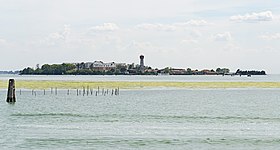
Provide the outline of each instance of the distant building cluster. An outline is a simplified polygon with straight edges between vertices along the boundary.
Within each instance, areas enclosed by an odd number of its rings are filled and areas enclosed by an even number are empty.
[[[210,70],[206,69],[202,70],[193,70],[189,68],[188,69],[174,68],[168,67],[161,69],[154,69],[150,67],[145,66],[144,63],[144,55],[140,55],[139,57],[140,59],[140,63],[135,65],[134,63],[130,64],[123,63],[119,63],[111,62],[105,63],[101,61],[88,62],[84,63],[85,62],[79,63],[74,63],[77,68],[77,70],[83,70],[83,69],[101,72],[106,73],[120,74],[133,75],[141,74],[154,75],[212,75],[227,74],[229,73],[229,69],[225,68],[218,68],[215,70]]]
[[[105,63],[101,61],[94,61],[94,62],[78,63],[74,64],[77,66],[77,69],[90,69],[98,71],[108,71],[112,69],[115,69],[117,65],[115,62]]]
[[[126,75],[133,74],[131,75],[142,74],[156,74],[157,72],[150,67],[146,67],[144,64],[144,55],[140,55],[140,64],[136,64],[132,63],[132,64],[121,63],[109,62],[97,61],[91,62],[73,63],[73,65],[75,65],[78,71],[79,70],[89,70],[97,72],[102,72],[105,74],[109,74],[107,73],[114,74],[122,74]]]

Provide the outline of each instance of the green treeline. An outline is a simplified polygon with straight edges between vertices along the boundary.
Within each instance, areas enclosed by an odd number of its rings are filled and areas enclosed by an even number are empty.
[[[142,75],[156,75],[156,72],[140,72],[139,66],[138,65],[134,66],[134,64],[129,64],[124,66],[122,65],[115,65],[117,66],[109,69],[107,68],[96,69],[94,68],[85,68],[83,63],[75,64],[64,63],[62,64],[56,64],[48,65],[50,64],[45,64],[41,67],[37,66],[36,70],[30,67],[25,68],[19,72],[22,75],[125,75],[129,74],[138,75],[144,74]],[[146,67],[149,68],[151,67]]]
[[[59,75],[68,74],[72,72],[72,71],[76,69],[76,66],[73,64],[68,64],[64,63],[62,64],[56,64],[48,65],[50,64],[45,64],[40,68],[38,67],[35,69],[29,67],[25,68],[21,71],[20,70],[20,74],[24,74],[37,75]]]

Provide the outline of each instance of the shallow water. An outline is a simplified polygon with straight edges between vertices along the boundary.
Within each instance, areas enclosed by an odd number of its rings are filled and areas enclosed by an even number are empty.
[[[68,96],[66,91],[58,91],[58,95],[52,95],[48,93],[44,96],[42,92],[38,91],[36,97],[28,91],[23,91],[21,95],[17,94],[17,101],[14,105],[5,103],[6,91],[0,91],[1,100],[0,105],[0,145],[1,149],[169,149],[278,149],[280,142],[280,93],[280,89],[159,89],[150,89],[148,90],[121,90],[119,97],[110,95],[102,96],[88,95],[90,96],[76,96],[73,90]]]

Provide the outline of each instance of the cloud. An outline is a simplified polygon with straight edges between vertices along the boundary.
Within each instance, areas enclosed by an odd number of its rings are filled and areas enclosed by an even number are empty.
[[[122,47],[123,51],[135,51],[139,53],[154,54],[160,54],[173,52],[173,50],[169,48],[163,47],[160,46],[150,42],[138,41],[132,40],[129,44]]]
[[[276,33],[272,34],[267,34],[259,36],[259,38],[267,40],[275,40],[280,39],[280,33]]]
[[[152,24],[147,23],[143,24],[140,24],[136,26],[136,29],[146,30],[150,30],[163,31],[174,31],[176,30],[176,26],[167,24]]]
[[[213,36],[212,38],[216,41],[231,41],[232,40],[232,36],[230,32],[223,32],[225,33],[220,33]]]
[[[194,37],[192,38],[197,38],[202,36],[202,35],[201,31],[197,30],[192,30],[189,32],[190,36]]]
[[[180,42],[183,44],[197,44],[199,42],[197,40],[191,39],[185,39]]]
[[[103,24],[98,26],[94,26],[90,28],[89,29],[90,32],[107,32],[119,30],[118,24],[117,26],[115,23],[103,23]]]
[[[224,48],[223,46],[223,50],[226,51],[240,51],[241,49],[242,48],[235,43],[229,42]]]
[[[210,23],[205,20],[190,20],[186,22],[176,23],[174,24],[177,26],[205,26],[212,25],[212,23]]]
[[[4,39],[1,39],[0,37],[0,45],[6,44],[8,42]]]
[[[184,27],[191,26],[199,27],[204,26],[212,25],[213,24],[206,22],[208,21],[202,20],[190,20],[186,22],[179,22],[170,24],[166,24],[154,23],[156,24],[147,23],[136,25],[136,29],[146,30],[163,31],[175,31],[180,29],[184,29]]]
[[[2,38],[0,38],[0,47],[7,47],[5,48],[9,47],[13,47],[14,45],[15,44],[10,42],[12,41],[7,41],[6,39]]]
[[[256,12],[249,14],[249,13],[244,15],[240,15],[232,16],[230,18],[231,21],[242,22],[256,22],[267,21],[271,21],[275,18],[274,17],[271,11],[263,11],[265,12],[254,13]]]
[[[62,32],[56,32],[49,34],[49,36],[47,38],[55,40],[64,40],[68,38],[70,34],[71,30],[69,25],[64,25],[64,28]]]
[[[64,38],[65,37],[61,34],[56,32],[54,33],[49,34],[49,37],[48,35],[47,39],[52,40],[63,40]]]
[[[68,25],[64,25],[63,31],[59,32],[55,32],[51,33],[44,39],[40,41],[40,44],[43,44],[51,46],[58,45],[56,44],[62,43],[69,39],[69,38],[71,31],[70,26]]]

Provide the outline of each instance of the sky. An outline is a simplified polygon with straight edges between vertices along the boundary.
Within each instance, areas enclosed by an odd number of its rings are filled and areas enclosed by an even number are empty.
[[[189,0],[47,0],[0,0],[0,70],[19,70],[29,66],[34,67],[38,64],[44,64],[86,62],[92,62],[98,60],[105,62],[134,63],[139,63],[139,55],[143,54],[145,58],[145,65],[155,68],[171,67],[176,68],[211,69],[222,67],[228,68],[234,73],[237,69],[246,70],[264,70],[270,74],[280,74],[280,2],[273,0]]]

